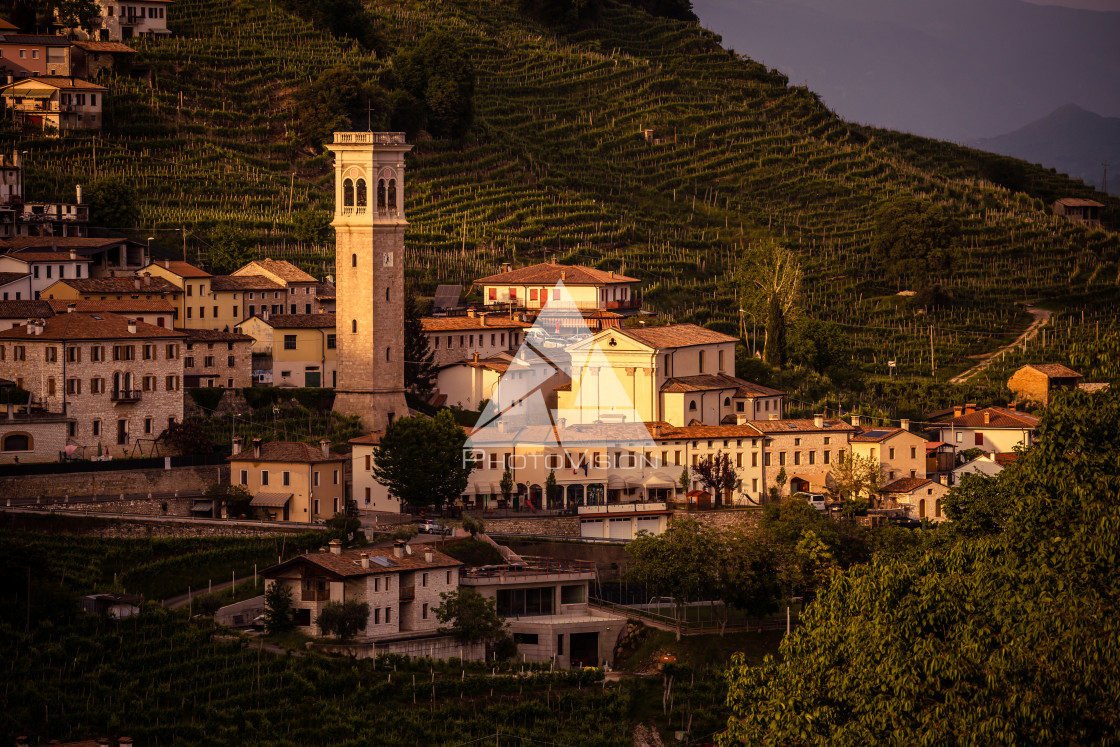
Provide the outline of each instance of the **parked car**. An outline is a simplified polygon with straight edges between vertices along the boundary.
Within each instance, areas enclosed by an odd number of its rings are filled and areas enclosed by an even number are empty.
[[[451,535],[453,530],[449,527],[444,525],[438,521],[434,520],[425,520],[419,523],[418,531],[422,533],[441,535]]]
[[[826,500],[823,494],[818,494],[802,492],[794,493],[794,497],[800,497],[805,499],[809,504],[811,506],[821,512],[827,512]]]

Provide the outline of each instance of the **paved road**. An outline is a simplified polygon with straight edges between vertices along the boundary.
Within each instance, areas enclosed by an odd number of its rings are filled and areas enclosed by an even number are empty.
[[[1034,321],[1028,327],[1015,341],[1001,348],[982,362],[951,379],[949,383],[954,384],[962,384],[982,372],[1008,352],[1026,343],[1037,336],[1041,328],[1048,323],[1052,315],[1051,311],[1027,306],[1026,311],[1034,317]]]

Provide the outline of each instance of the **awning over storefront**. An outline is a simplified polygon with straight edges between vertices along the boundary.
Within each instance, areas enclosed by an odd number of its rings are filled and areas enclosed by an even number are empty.
[[[290,493],[277,493],[261,492],[254,496],[250,505],[256,507],[282,507],[288,503],[294,495]]]
[[[654,473],[645,479],[642,485],[647,488],[666,488],[671,489],[676,487],[677,483],[672,478],[661,473]]]
[[[196,501],[192,506],[191,513],[206,513],[208,514],[213,512],[213,501]]]

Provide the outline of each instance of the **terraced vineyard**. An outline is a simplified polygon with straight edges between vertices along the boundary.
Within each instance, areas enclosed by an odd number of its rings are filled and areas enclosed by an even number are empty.
[[[535,25],[498,0],[371,3],[395,47],[403,49],[432,29],[450,30],[469,48],[477,73],[475,126],[465,142],[420,141],[410,161],[407,271],[426,287],[490,274],[502,260],[535,261],[550,257],[623,270],[646,280],[646,304],[677,318],[737,329],[738,305],[733,277],[743,246],[771,234],[800,252],[806,268],[805,310],[844,325],[855,343],[857,360],[870,372],[886,373],[885,361],[897,359],[900,375],[928,375],[931,330],[939,373],[951,374],[968,366],[967,358],[1014,338],[1023,300],[1062,299],[1073,282],[1084,296],[1116,299],[1116,236],[1076,227],[1050,216],[1038,194],[1014,193],[978,178],[982,170],[965,149],[848,126],[830,113],[811,92],[719,46],[717,37],[694,26],[660,19],[608,1],[595,25],[568,34]],[[143,228],[168,250],[179,250],[182,226],[191,232],[189,254],[207,255],[206,230],[216,222],[233,221],[254,232],[261,253],[330,270],[331,246],[299,245],[290,238],[292,210],[332,208],[328,159],[298,147],[291,131],[293,91],[305,81],[339,62],[372,77],[388,63],[347,41],[330,38],[264,0],[186,0],[175,5],[172,39],[137,42],[152,79],[113,78],[109,132],[95,139],[27,140],[19,146],[31,152],[31,187],[61,193],[94,175],[121,174],[144,192]],[[883,199],[903,192],[941,204],[963,225],[961,258],[949,276],[934,279],[957,300],[950,308],[922,317],[894,293],[870,253],[876,207]],[[1089,195],[1086,187],[1023,165],[1047,190]]]

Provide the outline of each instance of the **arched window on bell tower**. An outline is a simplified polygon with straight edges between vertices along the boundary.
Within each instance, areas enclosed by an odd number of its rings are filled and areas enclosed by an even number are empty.
[[[354,207],[354,185],[352,179],[346,178],[343,183],[343,203],[344,207]]]
[[[357,207],[367,207],[367,192],[366,181],[363,179],[357,179],[357,188],[356,203]]]
[[[396,215],[398,211],[397,200],[397,191],[395,179],[390,179],[388,186],[388,203],[391,214]]]
[[[378,181],[377,192],[377,207],[380,212],[384,212],[386,208],[386,187],[384,178]]]

